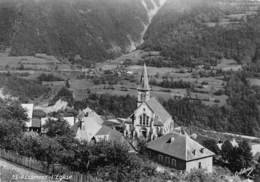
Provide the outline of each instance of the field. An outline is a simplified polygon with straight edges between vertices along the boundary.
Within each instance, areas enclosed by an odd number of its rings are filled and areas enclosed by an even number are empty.
[[[260,79],[258,78],[250,78],[249,80],[251,84],[252,85],[256,86],[260,86]]]
[[[128,94],[136,96],[138,83],[140,79],[143,67],[142,65],[135,65],[141,60],[143,60],[150,56],[158,56],[157,52],[134,51],[134,52],[124,55],[114,60],[108,60],[102,63],[97,63],[96,67],[92,69],[88,68],[82,69],[65,61],[61,61],[51,56],[40,54],[33,56],[9,57],[5,54],[0,54],[0,72],[6,73],[8,72],[27,79],[33,80],[37,80],[38,76],[43,73],[48,74],[52,74],[64,79],[64,80],[69,79],[71,88],[77,101],[86,98],[89,91],[100,94],[124,95]],[[224,71],[235,70],[239,70],[243,67],[234,61],[235,60],[222,59],[217,66],[213,67],[208,70],[202,67],[197,68],[175,67],[148,67],[148,72],[150,80],[161,82],[166,79],[176,82],[181,81],[195,85],[190,94],[192,98],[200,100],[208,105],[217,105],[222,106],[226,104],[227,95],[216,95],[213,93],[224,90],[225,83],[223,80],[223,76],[202,76],[198,73],[203,72],[207,73],[213,70],[220,70]],[[151,85],[152,89],[152,96],[167,100],[171,98],[182,98],[187,96],[187,90],[183,89],[163,88],[155,85]],[[134,78],[134,81],[125,80],[125,78],[119,76],[119,80],[116,84],[110,85],[102,83],[94,84],[92,78],[105,77],[104,72],[109,71],[115,74],[119,72],[125,72],[129,76]],[[53,89],[53,93],[56,93],[60,88],[64,86],[64,81],[53,82],[43,82],[43,84]],[[252,79],[252,84],[259,84],[257,79]],[[122,64],[129,60],[132,64],[126,65]]]
[[[224,71],[237,71],[242,70],[242,65],[238,64],[237,63],[235,60],[229,59],[223,59],[219,61],[221,62],[214,68],[217,69]]]

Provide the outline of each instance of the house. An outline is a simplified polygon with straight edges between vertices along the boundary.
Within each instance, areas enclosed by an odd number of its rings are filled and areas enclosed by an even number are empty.
[[[84,117],[79,119],[79,121],[73,126],[73,130],[74,130],[76,134],[76,138],[80,141],[85,141],[89,142],[92,140],[96,140],[95,137],[97,133],[101,130],[103,121],[102,118],[95,113],[94,112],[90,112]]]
[[[101,140],[116,142],[123,143],[129,146],[131,150],[133,150],[129,143],[126,140],[122,134],[116,130],[109,127],[105,125],[103,120],[102,117],[92,110],[88,108],[82,111],[85,112],[85,116],[78,121],[73,127],[72,129],[74,130],[76,134],[76,138],[80,141],[94,142],[103,141]]]
[[[193,169],[204,169],[208,172],[212,172],[213,162],[213,157],[215,154],[192,139],[186,134],[176,133],[170,133],[155,140],[148,143],[147,146],[147,150],[150,157],[154,160],[166,166],[172,167],[178,170],[189,172]]]
[[[137,90],[138,94],[137,95],[138,99],[137,104],[137,108],[129,118],[125,122],[125,128],[124,135],[128,137],[135,137],[149,139],[154,139],[160,136],[168,133],[174,130],[174,122],[171,116],[165,109],[157,100],[156,98],[151,98],[150,91],[151,93],[146,65],[144,64],[143,72],[141,78],[140,84]]]

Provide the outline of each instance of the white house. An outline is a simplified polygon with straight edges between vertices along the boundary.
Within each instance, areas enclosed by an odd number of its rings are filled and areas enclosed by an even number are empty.
[[[85,113],[85,116],[79,119],[79,121],[74,125],[72,129],[74,130],[76,134],[75,138],[79,140],[80,141],[94,142],[103,141],[117,142],[123,144],[124,144],[129,147],[129,152],[136,152],[133,148],[127,141],[121,133],[116,130],[104,125],[103,126],[104,122],[103,119],[96,113],[92,110],[88,108],[87,109],[82,111]]]

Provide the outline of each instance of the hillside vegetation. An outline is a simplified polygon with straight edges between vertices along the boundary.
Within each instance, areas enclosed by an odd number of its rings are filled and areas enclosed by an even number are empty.
[[[33,100],[42,96],[47,96],[50,91],[50,89],[49,88],[42,85],[38,82],[30,80],[26,80],[12,75],[6,74],[0,74],[0,83],[2,91],[4,96],[6,95],[7,96],[8,95],[14,98],[18,98],[20,101],[25,102],[32,100]]]
[[[131,39],[134,41],[139,41],[143,26],[142,22],[147,22],[146,11],[145,13],[144,8],[139,0],[134,0],[130,1],[126,0],[77,0],[73,1],[67,0],[41,0],[37,1],[25,0],[21,1],[13,0],[0,0],[0,44],[2,48],[11,47],[10,55],[33,55],[36,53],[45,53],[73,60],[75,56],[80,57],[85,61],[101,61],[119,54],[128,50],[131,43]]]
[[[169,66],[179,65],[192,66],[205,63],[210,64],[215,64],[221,58],[227,58],[234,59],[241,63],[254,62],[259,61],[260,52],[260,26],[260,11],[258,10],[259,2],[249,1],[233,0],[225,1],[219,0],[215,1],[211,0],[173,0],[168,2],[159,12],[153,20],[145,36],[145,42],[142,47],[142,49],[160,51],[162,56],[166,59],[162,64]]]

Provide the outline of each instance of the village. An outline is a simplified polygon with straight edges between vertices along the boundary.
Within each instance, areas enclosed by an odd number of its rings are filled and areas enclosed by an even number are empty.
[[[213,131],[204,131],[205,135],[198,133],[190,133],[189,128],[176,125],[173,118],[153,95],[153,91],[150,86],[149,81],[149,71],[144,64],[138,88],[136,88],[137,99],[136,108],[127,118],[114,118],[98,115],[92,108],[88,107],[77,112],[71,112],[72,109],[66,101],[59,100],[52,106],[40,107],[33,104],[21,104],[26,111],[29,120],[26,123],[27,132],[35,132],[43,135],[47,132],[44,126],[48,121],[62,120],[66,121],[75,133],[75,137],[78,141],[96,143],[102,141],[108,141],[117,142],[125,144],[130,148],[129,153],[138,153],[138,141],[145,141],[145,152],[153,162],[158,163],[158,170],[171,168],[185,172],[189,172],[195,169],[202,169],[209,173],[214,173],[214,168],[213,159],[216,160],[219,154],[213,153],[215,152],[202,145],[200,138],[206,138],[210,139],[215,136]],[[257,137],[249,137],[240,135],[224,134],[218,134],[219,140],[217,146],[221,149],[225,138],[229,140],[233,147],[238,147],[238,142],[242,139],[247,139],[251,146],[254,160],[257,160],[260,155],[260,144],[253,142],[259,140]],[[61,111],[62,114],[54,116],[53,112],[59,113]]]

